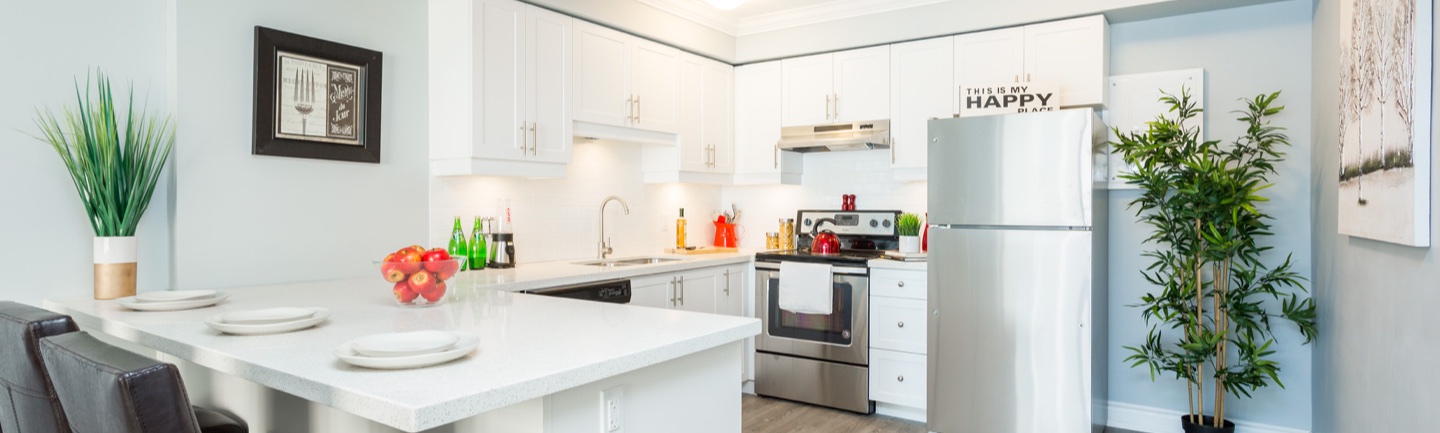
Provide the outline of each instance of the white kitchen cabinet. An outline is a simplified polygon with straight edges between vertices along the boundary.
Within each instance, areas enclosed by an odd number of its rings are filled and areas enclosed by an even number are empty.
[[[927,273],[923,270],[886,268],[872,265],[869,317],[870,328],[869,373],[870,399],[877,402],[877,413],[920,421],[924,421],[926,402],[927,308]]]
[[[890,46],[879,46],[782,60],[782,126],[810,125],[881,119],[889,117]]]
[[[802,154],[792,152],[781,152],[776,146],[780,138],[782,89],[782,61],[772,61],[746,65],[734,68],[734,173],[734,183],[743,185],[766,184],[778,184],[799,185],[803,168]]]
[[[655,274],[631,279],[631,289],[632,295],[629,305],[657,308],[670,308],[671,291],[676,277],[672,274]]]
[[[571,156],[571,121],[569,103],[571,17],[510,0],[459,1],[453,0],[432,0],[430,4],[429,117],[432,174],[441,175],[482,175],[562,177]]]
[[[954,38],[944,37],[891,45],[891,72],[890,104],[891,136],[890,161],[895,180],[927,180],[928,119],[949,117],[957,111],[957,101],[950,97],[955,84]]]
[[[1057,85],[1060,107],[1087,106],[1103,107],[1106,102],[1106,82],[1108,75],[1108,25],[1103,14],[1085,17],[954,36],[955,54],[955,83],[957,90],[952,92],[963,107],[964,95],[958,93],[958,87],[1034,82]]]
[[[648,145],[642,150],[644,181],[648,183],[670,183],[674,182],[728,184],[733,182],[734,163],[732,135],[733,97],[733,66],[682,52],[679,62],[678,95],[679,102],[677,146]]]
[[[738,316],[743,315],[744,275],[744,265],[732,265],[730,266],[705,268],[672,273],[649,275],[631,279],[632,291],[631,305],[661,308],[670,308],[698,312],[722,314]]]
[[[584,21],[574,21],[574,120],[606,126],[633,128],[666,133],[677,133],[680,108],[678,104],[680,52],[674,48],[648,41]]]

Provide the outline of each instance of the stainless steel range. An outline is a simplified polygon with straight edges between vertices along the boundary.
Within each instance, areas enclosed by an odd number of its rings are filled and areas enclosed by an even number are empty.
[[[762,321],[762,333],[756,337],[756,371],[755,392],[760,395],[798,401],[863,413],[872,413],[875,407],[868,394],[868,351],[869,277],[868,260],[881,257],[885,250],[896,249],[899,239],[895,224],[899,211],[838,211],[802,210],[797,213],[797,250],[756,253],[756,311]],[[778,302],[782,261],[830,264],[833,294],[831,314],[803,314],[781,309]],[[817,224],[821,232],[831,231],[840,239],[838,254],[811,254],[810,249]]]

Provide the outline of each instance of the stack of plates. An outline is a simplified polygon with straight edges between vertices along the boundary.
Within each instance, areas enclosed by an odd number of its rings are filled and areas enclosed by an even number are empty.
[[[212,306],[227,298],[230,293],[211,290],[184,290],[180,291],[167,291],[145,292],[129,297],[119,298],[114,301],[127,308],[142,311],[172,311]]]
[[[398,369],[415,368],[439,364],[463,357],[478,348],[479,338],[473,333],[454,331],[414,331],[371,335],[353,340],[337,347],[333,353],[344,362],[357,366],[378,369]]]
[[[257,335],[287,332],[308,328],[326,320],[330,315],[330,311],[324,308],[314,307],[301,308],[287,307],[254,310],[236,311],[213,316],[205,321],[208,326],[220,332],[241,335]]]

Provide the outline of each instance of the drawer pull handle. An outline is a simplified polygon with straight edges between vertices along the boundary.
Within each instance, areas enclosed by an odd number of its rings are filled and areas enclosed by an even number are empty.
[[[901,288],[905,287],[905,283],[902,281],[900,281],[897,283],[898,287],[902,287]]]
[[[905,325],[903,321],[901,321],[897,323],[897,325],[899,328],[903,328]]]
[[[899,375],[901,376],[897,376],[897,381],[900,382],[904,382],[904,378],[903,375]]]

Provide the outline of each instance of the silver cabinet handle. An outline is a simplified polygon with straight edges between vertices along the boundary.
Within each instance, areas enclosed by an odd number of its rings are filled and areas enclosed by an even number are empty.
[[[890,151],[891,161],[892,165],[896,163],[896,147],[899,147],[900,140],[892,134],[892,142],[890,147]]]
[[[537,125],[533,121],[530,125],[529,130],[531,137],[530,141],[531,151],[532,155],[538,155],[538,142]]]
[[[1025,74],[1026,78],[1027,83],[1028,82],[1032,80],[1030,72]]]
[[[901,321],[897,323],[897,326],[900,328],[904,328],[905,325],[903,321]]]
[[[730,272],[727,268],[725,271],[725,276],[726,282],[724,292],[728,298],[730,294]]]
[[[897,381],[900,382],[904,382],[904,378],[903,375],[899,375],[898,377],[897,375]]]
[[[678,280],[679,288],[679,295],[678,300],[680,306],[684,306],[684,282],[683,277]]]
[[[529,149],[528,136],[526,133],[526,125],[524,121],[519,127],[519,131],[521,135],[522,143],[522,154],[527,154]]]
[[[833,112],[835,121],[839,119],[839,99],[838,94],[835,94],[833,98],[834,109]]]
[[[625,102],[627,113],[625,118],[627,122],[632,122],[634,117],[633,100],[633,95],[629,96]]]
[[[672,280],[670,283],[670,292],[671,298],[669,299],[670,305],[672,308],[676,306],[677,299],[676,297],[677,291],[676,284],[677,278],[672,276]]]
[[[641,101],[639,95],[634,95],[634,120],[636,124],[640,123],[641,119],[640,115],[641,113]]]
[[[1014,80],[1016,83],[1020,82],[1019,79],[1019,74],[1016,74]]]
[[[897,286],[902,288],[906,286],[905,285],[904,281],[899,281],[898,283],[897,281]]]
[[[773,150],[772,159],[773,168],[778,170],[778,157],[780,150],[777,142],[774,146]]]

